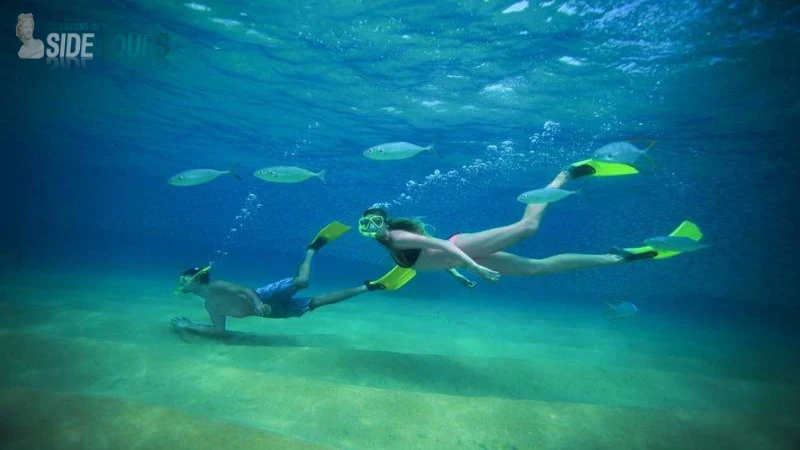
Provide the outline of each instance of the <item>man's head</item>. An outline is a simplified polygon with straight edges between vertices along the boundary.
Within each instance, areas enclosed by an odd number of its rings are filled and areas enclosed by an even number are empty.
[[[183,272],[178,281],[178,287],[174,293],[185,293],[190,292],[194,288],[201,285],[207,285],[210,281],[210,273],[211,267],[210,265],[203,268],[196,267]]]

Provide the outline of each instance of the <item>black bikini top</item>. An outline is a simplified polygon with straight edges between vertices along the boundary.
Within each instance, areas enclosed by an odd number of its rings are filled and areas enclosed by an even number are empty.
[[[378,241],[388,249],[392,258],[397,265],[404,268],[412,268],[417,261],[423,249],[416,248],[414,249],[395,249],[391,247],[388,240],[386,241]]]
[[[398,266],[405,268],[410,268],[414,266],[420,255],[423,249],[406,249],[404,250],[390,250],[392,258]]]

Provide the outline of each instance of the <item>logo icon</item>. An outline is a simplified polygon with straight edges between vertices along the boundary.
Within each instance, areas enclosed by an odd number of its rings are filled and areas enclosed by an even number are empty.
[[[23,43],[18,52],[19,58],[26,59],[41,59],[44,55],[44,45],[41,40],[33,38],[34,25],[33,14],[19,14],[16,29],[16,35]]]

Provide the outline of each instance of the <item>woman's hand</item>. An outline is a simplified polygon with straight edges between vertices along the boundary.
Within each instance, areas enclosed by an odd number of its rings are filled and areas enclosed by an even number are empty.
[[[480,265],[476,265],[473,269],[476,273],[486,280],[492,282],[498,282],[500,278],[500,273],[486,267]]]

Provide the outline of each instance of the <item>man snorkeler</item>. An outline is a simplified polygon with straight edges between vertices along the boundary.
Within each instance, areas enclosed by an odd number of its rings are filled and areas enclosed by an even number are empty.
[[[175,293],[192,293],[204,299],[211,325],[196,324],[186,317],[176,317],[171,320],[172,326],[178,330],[185,330],[208,335],[219,335],[226,331],[226,317],[241,318],[251,316],[258,316],[268,318],[282,318],[299,317],[322,306],[340,302],[370,291],[387,289],[392,290],[397,289],[412,279],[414,275],[413,270],[396,268],[379,280],[365,282],[360,286],[310,297],[294,296],[300,291],[309,286],[311,262],[315,253],[326,244],[338,238],[351,228],[339,222],[333,222],[321,230],[308,247],[305,256],[294,277],[280,280],[259,288],[253,289],[225,281],[211,281],[210,274],[211,266],[186,270],[179,279],[179,285]]]

